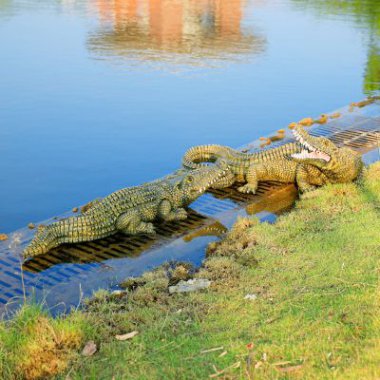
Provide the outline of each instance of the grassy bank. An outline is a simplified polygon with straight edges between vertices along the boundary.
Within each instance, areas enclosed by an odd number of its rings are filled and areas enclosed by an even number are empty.
[[[224,240],[210,245],[204,267],[194,275],[187,265],[169,265],[125,283],[126,292],[112,295],[102,292],[88,302],[84,310],[75,312],[65,318],[52,320],[37,307],[25,307],[11,322],[0,324],[0,377],[8,379],[25,377],[31,379],[53,375],[63,379],[260,379],[294,378],[307,379],[337,378],[342,379],[379,378],[380,344],[379,282],[378,270],[380,255],[380,163],[370,168],[361,187],[353,184],[330,186],[309,194],[300,201],[292,212],[279,218],[275,225],[259,224],[253,219],[240,219]],[[212,286],[206,291],[169,295],[168,285],[193,276],[212,280]],[[85,358],[80,352],[89,339],[96,343],[98,350],[94,355]],[[114,336],[138,330],[137,336],[120,342]]]

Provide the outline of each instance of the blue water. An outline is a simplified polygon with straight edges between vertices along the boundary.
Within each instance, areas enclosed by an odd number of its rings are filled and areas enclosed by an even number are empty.
[[[53,216],[122,187],[133,185],[162,176],[178,167],[185,149],[194,144],[216,143],[239,146],[306,116],[315,116],[378,92],[380,84],[380,4],[377,0],[341,2],[289,0],[124,0],[0,1],[0,232],[7,232]]]

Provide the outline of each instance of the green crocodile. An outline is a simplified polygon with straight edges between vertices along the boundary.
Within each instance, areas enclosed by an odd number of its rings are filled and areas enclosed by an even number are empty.
[[[96,202],[82,214],[59,221],[40,229],[23,253],[24,258],[30,257],[46,253],[51,249],[65,243],[74,243],[94,240],[106,237],[119,232],[130,234],[146,233],[151,234],[155,232],[153,221],[161,220],[168,221],[183,220],[187,218],[186,206],[196,199],[212,186],[214,182],[225,176],[229,169],[225,162],[221,161],[216,167],[201,168],[183,173],[179,171],[162,179],[147,183],[140,186],[121,189]]]
[[[225,188],[230,186],[237,182],[239,183],[246,182],[246,178],[252,165],[268,161],[282,160],[294,153],[300,152],[301,148],[300,144],[296,143],[288,143],[276,148],[266,150],[254,153],[245,153],[227,146],[217,145],[203,145],[192,147],[185,153],[182,160],[182,164],[184,168],[193,170],[198,168],[205,167],[212,163],[216,162],[220,159],[226,159],[230,169],[225,177],[215,183],[212,188]],[[245,193],[247,192],[245,186],[240,186],[238,190]]]
[[[246,184],[238,188],[239,192],[255,194],[259,181],[277,181],[285,183],[297,183],[300,192],[305,192],[328,183],[335,183],[350,182],[356,179],[362,171],[363,165],[360,156],[349,148],[339,148],[327,138],[310,136],[301,126],[297,126],[292,132],[298,142],[285,144],[279,147],[256,153],[243,153],[226,146],[214,145],[197,146],[189,149],[183,157],[183,166],[188,169],[193,169],[206,166],[206,162],[216,162],[220,159],[225,159],[231,170],[227,174],[222,180],[216,182],[212,188],[222,188],[230,186],[236,182],[246,182]]]

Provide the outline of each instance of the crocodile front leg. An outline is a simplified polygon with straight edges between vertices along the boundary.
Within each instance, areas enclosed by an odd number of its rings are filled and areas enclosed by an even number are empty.
[[[252,166],[250,166],[247,172],[246,177],[246,181],[247,183],[245,185],[238,188],[238,191],[244,193],[250,193],[255,194],[256,191],[258,186],[257,169],[256,167]]]
[[[162,219],[166,221],[176,221],[183,220],[187,219],[187,211],[183,208],[181,208],[173,209],[172,205],[170,201],[165,199],[165,200],[161,201],[158,208],[158,216]]]
[[[126,234],[135,234],[140,233],[155,234],[154,224],[144,222],[138,214],[134,213],[125,213],[120,215],[116,222],[116,226],[117,230]]]

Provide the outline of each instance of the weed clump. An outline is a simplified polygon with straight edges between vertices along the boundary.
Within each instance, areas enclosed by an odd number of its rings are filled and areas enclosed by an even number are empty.
[[[201,278],[205,278],[213,281],[212,287],[217,287],[220,285],[224,287],[232,287],[236,286],[242,272],[242,266],[238,263],[231,257],[213,257],[206,260],[203,266],[197,274],[196,277]]]
[[[229,257],[231,258],[241,265],[252,266],[256,265],[257,263],[253,250],[249,249],[257,244],[254,228],[260,224],[258,220],[250,218],[238,218],[238,219],[230,231],[223,240],[217,242],[213,242],[208,245],[206,253],[207,257],[210,258],[216,256]]]
[[[192,278],[195,271],[194,267],[191,264],[187,263],[179,263],[179,264],[175,266],[172,270],[170,274],[169,286],[175,285],[180,281],[186,281]]]

